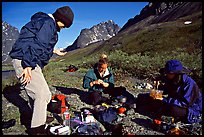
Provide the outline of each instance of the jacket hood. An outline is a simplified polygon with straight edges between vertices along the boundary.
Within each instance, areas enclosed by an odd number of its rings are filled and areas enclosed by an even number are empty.
[[[47,14],[42,12],[38,12],[34,14],[31,18],[31,20],[34,20],[42,18],[47,18],[45,17],[50,18],[52,18]]]

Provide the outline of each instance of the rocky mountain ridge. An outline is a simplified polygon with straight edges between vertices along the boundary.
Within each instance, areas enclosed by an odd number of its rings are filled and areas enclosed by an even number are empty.
[[[17,28],[12,26],[6,22],[2,22],[2,64],[10,63],[11,59],[8,54],[9,54],[10,51],[13,45],[17,39],[19,35],[19,32]]]
[[[119,33],[127,29],[131,26],[141,22],[143,22],[143,20],[148,20],[148,23],[144,24],[147,25],[154,24],[163,22],[172,21],[173,21],[181,17],[182,17],[193,14],[194,13],[202,10],[202,3],[200,2],[149,2],[149,4],[144,7],[141,11],[139,15],[137,15],[133,18],[129,19],[127,23],[120,29]]]
[[[66,48],[67,51],[69,51],[80,48],[83,48],[89,45],[90,44],[97,42],[101,42],[109,39],[113,37],[119,32],[120,28],[114,21],[110,20],[107,21],[103,22],[102,22],[96,25],[95,25],[89,29],[87,28],[81,30],[80,34],[74,42],[74,43]]]

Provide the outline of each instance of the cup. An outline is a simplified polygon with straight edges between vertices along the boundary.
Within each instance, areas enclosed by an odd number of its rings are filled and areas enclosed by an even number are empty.
[[[156,92],[156,91],[157,90],[154,89],[150,90],[150,96],[153,98],[155,98]]]
[[[155,98],[162,98],[163,92],[162,90],[156,90],[156,93]]]
[[[163,92],[164,91],[160,90],[152,89],[150,92],[150,96],[155,99],[158,98],[162,98]]]

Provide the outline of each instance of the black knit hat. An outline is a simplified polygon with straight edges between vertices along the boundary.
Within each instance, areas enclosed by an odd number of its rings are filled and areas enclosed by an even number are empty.
[[[74,16],[73,12],[70,7],[66,6],[59,8],[53,13],[54,18],[58,21],[61,21],[64,25],[65,23],[65,27],[68,28],[72,25]]]

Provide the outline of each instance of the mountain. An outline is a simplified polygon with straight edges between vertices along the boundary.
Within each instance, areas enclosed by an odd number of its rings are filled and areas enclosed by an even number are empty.
[[[196,47],[200,49],[202,42],[202,2],[178,2],[168,8],[159,8],[160,10],[156,10],[157,8],[150,3],[141,10],[140,15],[136,15],[133,19],[129,19],[127,23],[122,27],[116,36],[106,41],[99,47],[95,50],[96,52],[109,51],[113,51],[117,49],[121,49],[125,52],[130,53],[142,53],[147,52],[153,54],[156,52],[170,50],[174,50],[175,46],[182,47],[183,50],[197,49],[190,43],[195,43]],[[188,25],[184,24],[185,21],[189,21],[192,23]],[[159,5],[165,5],[162,1],[156,4]],[[190,35],[192,35],[192,39]]]
[[[10,50],[11,50],[13,45],[17,39],[19,35],[19,33],[18,29],[5,22],[2,22],[2,64],[6,64],[11,62],[11,59],[8,54],[9,54]]]
[[[88,45],[93,47],[92,51],[90,46],[86,53],[86,49],[82,49],[85,55],[92,55],[97,54],[101,52],[105,52],[109,53],[118,49],[128,53],[129,54],[133,54],[140,53],[144,54],[146,53],[155,55],[154,54],[158,52],[170,52],[180,48],[184,51],[191,53],[195,50],[202,50],[202,2],[156,2],[149,2],[149,4],[142,9],[139,15],[136,15],[133,19],[129,19],[126,23],[115,36],[105,41],[99,46],[95,43]],[[189,21],[192,23],[185,25],[185,21]],[[76,50],[73,54],[77,54]],[[80,53],[82,50],[78,50]],[[84,57],[84,55],[81,56]]]
[[[107,20],[109,21],[98,23],[100,24],[95,25],[89,29],[85,28],[86,29],[81,30],[80,34],[77,38],[72,45],[69,46],[65,49],[68,51],[74,50],[79,48],[83,48],[89,45],[90,44],[98,42],[102,42],[111,38],[117,34],[119,32],[120,28],[120,27],[111,20]]]
[[[158,73],[159,68],[163,67],[163,66],[168,59],[179,59],[184,65],[192,70],[192,76],[196,81],[200,85],[198,86],[202,85],[202,2],[181,2],[179,3],[175,3],[171,6],[169,8],[165,8],[165,3],[157,3],[162,6],[161,10],[156,10],[153,8],[147,8],[153,5],[150,3],[144,7],[140,14],[135,16],[135,19],[131,19],[129,20],[115,36],[107,40],[100,44],[94,43],[82,49],[78,49],[60,58],[55,61],[63,60],[67,63],[75,64],[79,67],[84,68],[90,68],[96,61],[101,53],[106,53],[108,56],[112,67],[115,71],[119,69],[119,74],[116,75],[124,74],[128,73],[140,79],[144,79],[153,77],[154,75]],[[132,21],[130,24],[130,20]]]
[[[137,95],[149,92],[149,90],[140,87],[148,83],[153,84],[153,78],[159,74],[160,68],[164,67],[166,61],[170,59],[177,59],[181,61],[183,65],[193,71],[189,75],[193,78],[198,85],[201,92],[203,91],[202,76],[202,3],[192,2],[180,2],[169,7],[171,8],[166,8],[165,3],[162,4],[163,10],[152,10],[146,7],[151,7],[152,3],[149,3],[141,12],[143,16],[137,15],[138,20],[131,19],[123,26],[123,30],[119,31],[115,36],[104,41],[92,43],[87,46],[70,51],[65,55],[55,59],[44,68],[43,73],[53,94],[60,93],[65,94],[70,99],[69,101],[73,107],[72,111],[77,111],[84,107],[92,107],[87,104],[87,91],[82,87],[83,77],[86,73],[98,60],[102,52],[108,55],[109,63],[114,75],[115,87],[121,86],[136,98],[138,97]],[[28,135],[25,132],[25,128],[20,121],[21,116],[19,113],[19,108],[12,105],[12,101],[16,102],[13,98],[18,99],[20,94],[21,97],[26,97],[25,92],[13,92],[17,89],[13,83],[14,87],[6,86],[9,84],[2,83],[2,87],[7,87],[2,89],[3,96],[2,97],[2,121],[13,118],[16,118],[16,126],[11,128],[2,130],[5,135],[17,134],[22,135]],[[166,132],[152,129],[149,125],[149,116],[147,121],[146,113],[135,113],[133,108],[133,111],[127,111],[127,115],[123,122],[126,133],[137,135],[166,135]],[[202,135],[202,124],[192,124],[185,127],[185,135]],[[65,71],[69,65],[73,65],[80,69],[75,72],[68,73],[70,72]],[[26,100],[29,98],[23,98]]]
[[[137,15],[133,18],[129,19],[127,23],[121,28],[120,32],[141,21],[145,19],[149,19],[147,23],[146,21],[146,26],[152,24],[164,22],[173,21],[181,17],[182,17],[193,14],[194,13],[202,10],[202,3],[200,2],[149,2],[149,4],[144,7],[141,11],[139,15]]]
[[[119,32],[120,28],[120,27],[111,20],[107,20],[109,21],[98,23],[100,24],[95,25],[89,29],[86,28],[81,31],[79,36],[77,38],[72,45],[68,46],[67,49],[69,51],[80,48],[83,48],[93,43],[102,43],[102,42],[111,38],[117,34]],[[17,29],[9,24],[5,22],[3,22],[2,25],[2,63],[8,63],[12,60],[11,59],[8,55],[9,51],[11,50],[12,46],[18,37],[19,33]],[[59,57],[54,54],[52,58],[53,59],[57,57]]]

